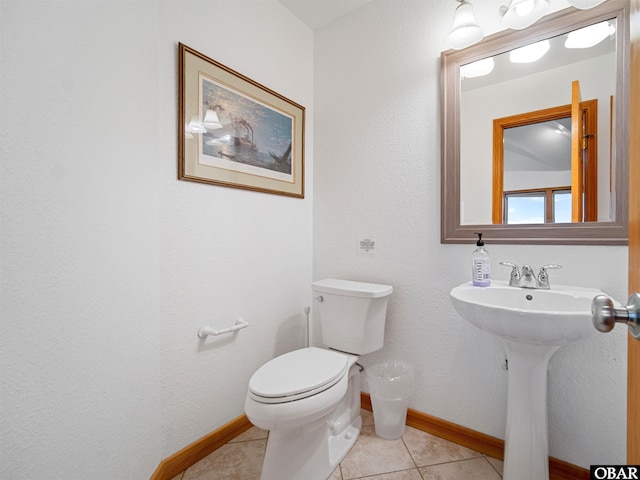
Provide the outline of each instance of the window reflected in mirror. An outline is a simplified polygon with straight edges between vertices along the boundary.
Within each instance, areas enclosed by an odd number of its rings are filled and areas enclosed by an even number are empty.
[[[571,186],[540,189],[536,189],[525,191],[504,191],[504,224],[533,224],[556,223],[567,223],[571,222]]]

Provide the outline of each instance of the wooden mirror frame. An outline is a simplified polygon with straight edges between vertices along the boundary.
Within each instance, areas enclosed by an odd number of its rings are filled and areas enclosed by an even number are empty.
[[[486,239],[495,244],[559,244],[628,245],[628,147],[629,111],[628,107],[629,87],[629,0],[609,0],[590,10],[579,10],[571,7],[549,15],[527,29],[518,31],[506,30],[485,38],[480,43],[462,50],[448,50],[441,55],[441,243],[469,243],[475,240],[474,232],[482,231]],[[614,221],[556,224],[504,225],[505,224],[461,225],[460,218],[460,99],[461,92],[460,69],[462,65],[493,56],[602,21],[617,18],[615,126],[615,146],[612,169],[614,176],[612,183],[614,191],[613,203],[615,214]]]

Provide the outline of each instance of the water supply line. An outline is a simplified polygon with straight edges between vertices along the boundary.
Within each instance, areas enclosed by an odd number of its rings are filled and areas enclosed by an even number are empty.
[[[310,327],[310,308],[311,307],[307,306],[304,308],[304,312],[306,317],[306,347],[308,348],[310,345],[310,338],[311,334]]]

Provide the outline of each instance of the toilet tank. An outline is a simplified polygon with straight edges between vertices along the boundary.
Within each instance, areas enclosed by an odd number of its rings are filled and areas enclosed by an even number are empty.
[[[315,311],[319,318],[322,333],[323,343],[330,348],[354,354],[366,354],[382,348],[384,341],[384,334],[387,306],[389,297],[393,290],[391,286],[376,284],[334,279],[326,279],[312,283],[316,299],[320,300],[316,305]]]

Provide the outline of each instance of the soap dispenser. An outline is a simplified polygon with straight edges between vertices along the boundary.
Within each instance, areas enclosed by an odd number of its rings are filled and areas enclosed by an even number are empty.
[[[490,260],[488,252],[484,247],[484,242],[482,239],[482,233],[476,233],[474,234],[478,235],[477,248],[473,251],[472,258],[472,282],[474,286],[485,287],[491,285],[491,275]]]

